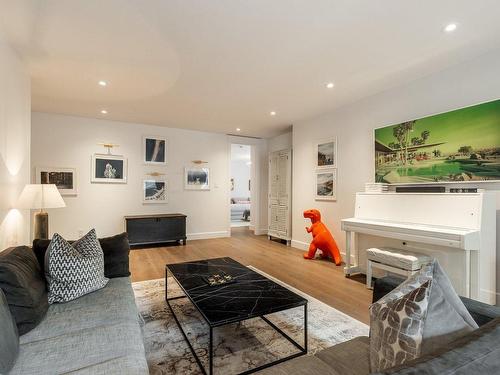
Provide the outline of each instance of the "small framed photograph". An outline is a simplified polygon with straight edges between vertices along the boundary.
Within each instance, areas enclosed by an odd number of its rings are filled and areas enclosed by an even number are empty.
[[[167,203],[167,181],[163,179],[148,179],[143,181],[143,203],[148,204],[156,204]]]
[[[92,157],[92,168],[91,183],[127,183],[127,159],[122,156],[105,154],[94,154]]]
[[[315,200],[336,200],[337,176],[337,169],[329,169],[315,172],[316,178],[316,193]]]
[[[143,136],[143,147],[144,163],[154,165],[167,165],[167,140],[165,137],[155,136]]]
[[[190,190],[210,190],[210,169],[203,167],[186,167],[185,170],[184,183],[185,181],[185,189]]]
[[[337,142],[336,138],[329,139],[317,142],[315,146],[315,157],[316,169],[337,168]]]
[[[35,182],[38,184],[55,184],[57,187],[61,195],[66,196],[73,195],[77,195],[77,173],[75,168],[64,168],[42,167],[37,167],[35,173],[36,173]]]

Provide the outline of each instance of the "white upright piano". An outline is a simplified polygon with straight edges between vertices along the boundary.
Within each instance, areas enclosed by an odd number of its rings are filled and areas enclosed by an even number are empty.
[[[490,192],[466,193],[403,193],[388,192],[384,193],[356,193],[355,217],[342,220],[342,228],[346,233],[346,263],[345,276],[361,272],[366,274],[366,249],[373,247],[390,247],[410,250],[430,255],[438,260],[448,275],[456,291],[460,295],[494,305],[496,301],[496,195]]]

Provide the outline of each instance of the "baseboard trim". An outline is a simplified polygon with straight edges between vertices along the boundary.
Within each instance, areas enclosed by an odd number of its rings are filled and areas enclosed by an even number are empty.
[[[219,231],[215,232],[209,232],[191,233],[187,234],[187,239],[190,240],[195,240],[210,239],[219,238],[230,237],[230,232],[228,231]]]
[[[309,246],[309,243],[304,242],[292,239],[291,243],[291,247],[301,251],[308,250]]]
[[[254,234],[257,235],[267,235],[268,233],[268,232],[267,228],[255,229],[254,227]]]

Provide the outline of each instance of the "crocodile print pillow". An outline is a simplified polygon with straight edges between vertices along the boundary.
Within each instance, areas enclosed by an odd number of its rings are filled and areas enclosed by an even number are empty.
[[[46,253],[46,274],[48,286],[48,300],[49,304],[70,301],[102,288],[108,283],[109,279],[104,276],[104,258],[103,251],[97,238],[95,230],[93,229],[80,239],[72,244],[69,243],[58,234],[54,234],[52,240]]]
[[[394,366],[399,365],[419,357],[421,353],[425,321],[429,304],[429,299],[432,282],[432,266],[424,266],[419,274],[415,275],[382,299],[371,305],[370,310],[370,367],[372,372],[381,371]]]

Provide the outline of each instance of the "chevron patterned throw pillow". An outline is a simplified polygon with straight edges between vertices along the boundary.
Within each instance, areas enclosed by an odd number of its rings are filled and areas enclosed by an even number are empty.
[[[67,302],[102,288],[108,283],[109,279],[105,278],[104,273],[104,256],[94,228],[83,237],[71,245],[62,237],[58,234],[54,234],[47,251],[45,255],[45,266],[48,289],[48,298],[49,304]]]

